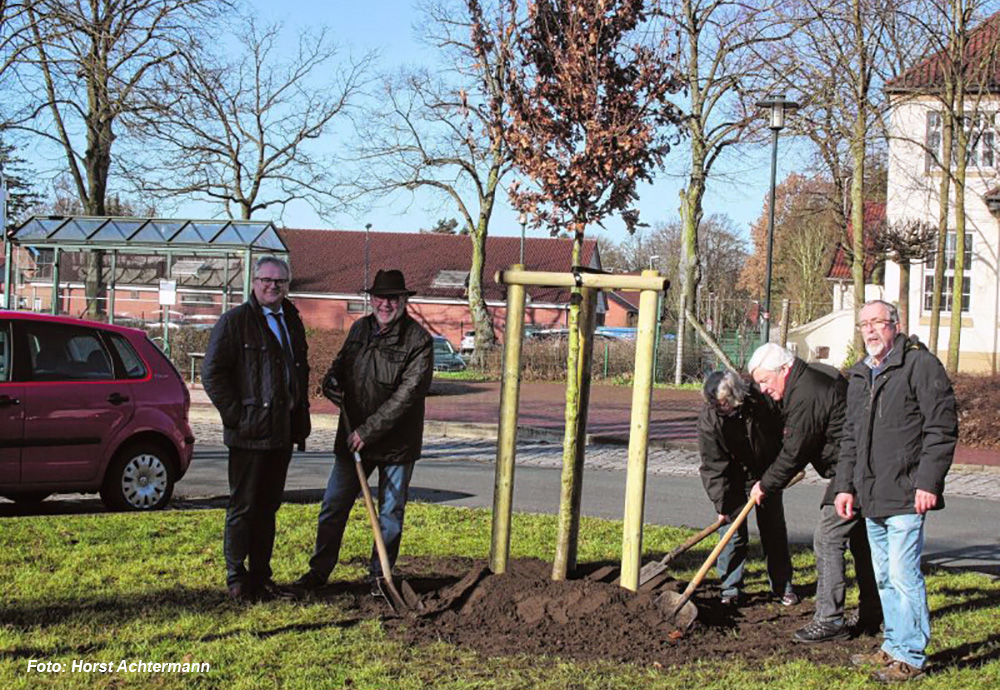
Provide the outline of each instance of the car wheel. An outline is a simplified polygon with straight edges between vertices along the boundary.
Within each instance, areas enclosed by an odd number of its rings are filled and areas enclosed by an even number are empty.
[[[4,496],[18,504],[27,505],[37,504],[41,502],[51,494],[51,492],[43,491],[35,492],[12,492],[4,494]]]
[[[118,510],[141,511],[157,510],[166,506],[170,499],[174,488],[175,475],[169,453],[162,446],[152,443],[143,443],[126,447],[120,451],[109,467],[100,493],[103,501],[109,508]]]

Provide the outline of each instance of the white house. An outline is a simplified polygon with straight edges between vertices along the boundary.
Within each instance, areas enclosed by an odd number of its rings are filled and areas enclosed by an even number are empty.
[[[970,147],[964,209],[966,214],[965,277],[960,288],[962,304],[960,370],[995,374],[998,370],[997,352],[1000,341],[1000,280],[998,276],[998,254],[1000,250],[1000,155],[996,133],[1000,108],[1000,75],[994,63],[985,79],[977,79],[976,93],[966,95],[966,127],[974,144]],[[940,59],[933,55],[886,85],[891,104],[890,135],[886,218],[889,223],[910,219],[923,220],[937,226],[941,177],[942,105],[933,95],[943,90]],[[928,343],[934,267],[933,263],[911,266],[909,330]],[[945,361],[949,338],[955,238],[954,188],[952,184],[944,308],[942,312],[938,356]],[[985,64],[979,59],[996,51],[1000,42],[1000,13],[984,21],[968,43],[969,64]],[[886,266],[885,289],[888,300],[897,302],[900,288],[900,266],[890,263]]]

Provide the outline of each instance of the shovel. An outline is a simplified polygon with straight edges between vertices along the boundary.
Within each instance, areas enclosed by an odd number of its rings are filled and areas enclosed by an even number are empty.
[[[714,522],[665,555],[661,560],[648,563],[641,568],[639,574],[639,583],[640,587],[666,570],[670,562],[678,556],[699,543],[704,539],[715,532],[725,523],[725,519],[719,519]]]
[[[354,451],[353,455],[355,467],[363,496],[370,525],[372,530],[378,556],[380,561],[382,576],[375,580],[379,590],[394,612],[399,613],[411,609],[411,604],[400,592],[393,581],[389,559],[383,536],[378,522],[378,518],[366,475],[362,465],[362,460],[359,452]],[[413,608],[420,608],[419,598],[407,584],[403,583],[402,588],[413,602]],[[341,407],[341,412],[345,426],[345,433],[349,436],[352,430],[345,408]]]
[[[746,519],[755,504],[752,496],[734,520],[730,528],[709,555],[692,580],[681,594],[670,591],[666,591],[658,597],[656,602],[660,609],[667,613],[667,620],[682,631],[687,631],[697,618],[698,610],[690,600],[695,590],[700,584],[719,556],[721,552],[733,537],[738,529]],[[790,480],[785,489],[789,488],[804,478],[804,472],[800,472]]]

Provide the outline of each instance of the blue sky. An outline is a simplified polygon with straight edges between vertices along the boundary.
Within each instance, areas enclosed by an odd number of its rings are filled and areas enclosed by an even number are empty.
[[[289,30],[322,24],[329,26],[343,48],[359,54],[376,48],[381,54],[380,69],[393,69],[403,65],[434,64],[435,56],[431,49],[419,43],[412,28],[419,18],[415,0],[338,0],[323,2],[315,0],[289,0],[280,4],[263,0],[247,0],[265,20],[282,20]],[[731,156],[712,172],[721,174],[710,180],[705,206],[706,215],[713,213],[729,214],[739,228],[746,230],[762,211],[769,182],[769,147],[740,150],[739,157]],[[458,217],[457,211],[439,196],[420,194],[411,204],[409,197],[402,197],[364,213],[320,218],[306,205],[288,207],[282,218],[287,227],[362,229],[367,222],[376,230],[415,232],[422,227],[431,227],[439,217]],[[657,175],[654,185],[644,185],[639,189],[642,221],[651,225],[676,219],[686,148],[682,142],[668,157],[667,170]],[[491,234],[515,235],[520,232],[516,213],[511,210],[504,194],[491,226]],[[779,156],[778,180],[801,164],[796,155],[790,155],[789,139],[784,138]],[[616,218],[608,221],[606,230],[590,228],[588,234],[604,233],[616,241],[625,237],[624,225]]]

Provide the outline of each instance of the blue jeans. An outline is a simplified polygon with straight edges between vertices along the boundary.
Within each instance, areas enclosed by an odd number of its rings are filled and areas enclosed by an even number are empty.
[[[319,514],[315,551],[310,560],[310,570],[324,579],[328,578],[338,561],[341,544],[348,517],[361,489],[353,459],[336,456]],[[378,488],[379,525],[386,547],[391,568],[399,553],[409,486],[414,466],[413,462],[404,464],[380,466]],[[381,575],[381,568],[377,552],[373,544],[369,573],[376,577]],[[374,469],[374,465],[366,462],[363,466],[366,478]]]
[[[867,518],[866,523],[875,575],[884,617],[884,641],[882,650],[897,660],[903,661],[919,669],[923,667],[926,659],[925,650],[930,638],[930,619],[924,579],[920,567],[924,538],[925,517],[916,513],[879,518]]]
[[[766,562],[768,576],[772,592],[780,596],[792,592],[792,569],[782,499],[783,494],[779,492],[767,496],[763,503],[755,508],[756,519]],[[717,571],[722,587],[721,597],[737,596],[743,588],[743,572],[748,550],[748,534],[747,521],[744,521],[728,544],[720,553],[717,563]],[[721,535],[727,534],[732,524],[726,526]],[[738,515],[739,509],[729,516],[732,520]]]

